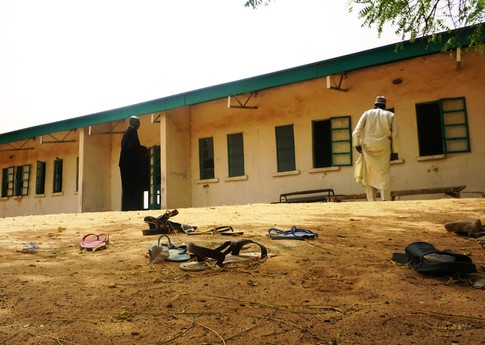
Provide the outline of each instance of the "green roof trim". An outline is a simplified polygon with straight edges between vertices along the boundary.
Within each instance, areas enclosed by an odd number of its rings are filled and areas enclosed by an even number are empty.
[[[83,116],[32,127],[6,133],[0,135],[0,144],[12,142],[56,132],[125,119],[131,116],[139,116],[215,100],[229,96],[241,94],[319,78],[331,75],[395,62],[440,52],[445,44],[441,43],[429,44],[426,37],[413,43],[408,41],[402,42],[402,49],[396,49],[396,44],[388,45],[339,57],[258,76],[191,91],[124,107]],[[442,43],[446,41],[453,33],[444,33]],[[465,38],[460,43],[466,45]],[[464,37],[463,33],[459,37]]]

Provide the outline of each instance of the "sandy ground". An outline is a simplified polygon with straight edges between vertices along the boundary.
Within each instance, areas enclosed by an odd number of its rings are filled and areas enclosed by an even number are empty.
[[[447,232],[443,224],[457,220],[485,219],[485,199],[441,199],[420,201],[319,203],[307,204],[267,204],[181,209],[173,221],[195,225],[201,230],[228,224],[244,234],[238,237],[215,235],[191,236],[181,233],[169,235],[175,244],[190,243],[213,248],[228,240],[251,239],[265,245],[271,256],[265,260],[244,265],[194,272],[183,272],[175,261],[149,264],[146,255],[149,246],[157,242],[158,236],[142,236],[142,230],[149,227],[143,222],[144,216],[160,216],[160,211],[92,213],[18,217],[0,219],[0,247],[1,271],[0,294],[0,344],[344,344],[485,344],[485,316],[484,291],[471,285],[485,274],[485,250],[478,240],[461,237]],[[470,255],[479,272],[465,277],[445,277],[427,276],[391,261],[392,252],[403,252],[406,245],[418,241],[430,242],[440,249],[449,249]],[[312,241],[274,240],[265,237],[269,227],[288,229],[293,225],[319,233],[318,239]],[[87,233],[110,234],[110,243],[106,249],[93,252],[81,251],[78,243]],[[36,253],[22,253],[20,249],[31,241],[41,247]]]

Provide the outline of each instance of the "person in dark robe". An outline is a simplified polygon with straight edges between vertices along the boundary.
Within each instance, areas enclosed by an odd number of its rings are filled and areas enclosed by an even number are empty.
[[[138,129],[140,126],[140,119],[134,116],[129,119],[129,126],[122,137],[119,163],[122,185],[122,211],[143,210],[143,197],[145,172],[144,169],[145,165],[144,162],[147,151],[146,147],[141,145],[138,135]]]

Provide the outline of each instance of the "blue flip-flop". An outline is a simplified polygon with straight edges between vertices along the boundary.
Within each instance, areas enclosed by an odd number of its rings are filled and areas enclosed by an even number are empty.
[[[273,227],[268,230],[267,236],[272,239],[278,240],[283,239],[299,240],[314,239],[318,237],[318,234],[306,229],[297,228],[296,226],[292,226],[290,230],[283,230]]]
[[[150,257],[150,262],[154,264],[154,261],[169,261],[180,262],[187,261],[191,259],[191,255],[187,254],[187,245],[184,244],[180,245],[175,245],[167,235],[161,235],[158,240],[158,244],[150,246],[148,250]],[[163,238],[167,238],[167,243],[160,243]],[[158,256],[157,260],[154,259]]]

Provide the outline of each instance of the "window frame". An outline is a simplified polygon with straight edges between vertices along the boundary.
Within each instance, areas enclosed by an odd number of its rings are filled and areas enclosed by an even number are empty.
[[[244,148],[244,141],[243,132],[239,133],[227,134],[227,141],[228,163],[228,176],[232,177],[245,176]]]
[[[206,137],[204,138],[199,138],[199,170],[200,180],[209,180],[215,178],[214,155],[214,142],[213,137]]]
[[[23,165],[15,167],[15,174],[14,195],[17,196],[27,196],[29,192],[30,180],[30,164],[25,164],[27,165]]]
[[[352,166],[352,130],[351,115],[345,115],[343,116],[336,116],[321,120],[312,120],[312,148],[313,168],[315,169],[345,166]],[[321,160],[317,156],[317,145],[320,143],[326,143],[328,139],[328,147],[329,152],[324,152],[325,156],[330,158],[330,165],[323,165],[321,166],[317,163]],[[329,138],[318,138],[316,134],[316,125],[319,123],[326,123],[329,128],[329,133],[322,133],[321,135],[329,134]],[[342,120],[346,121],[347,125],[343,126],[339,124]],[[346,160],[342,163],[342,157],[347,156]]]
[[[160,209],[161,205],[161,170],[160,163],[161,149],[159,144],[149,148],[150,162],[150,172],[149,203],[148,208],[151,210]]]
[[[3,168],[2,171],[2,186],[1,197],[4,198],[14,196],[15,176],[15,166],[8,166],[10,167]]]
[[[46,162],[44,161],[37,161],[36,170],[36,195],[44,195],[45,193],[45,187],[46,167]]]
[[[54,159],[53,180],[53,193],[61,193],[63,188],[62,184],[63,176],[63,160],[59,158]]]
[[[448,98],[440,99],[440,108],[442,123],[442,129],[443,145],[444,153],[463,153],[471,151],[470,147],[470,143],[467,112],[466,105],[466,101],[465,97],[457,97],[453,98]],[[447,123],[448,118],[450,118],[455,114],[460,112],[464,113],[463,114],[463,122],[459,123]],[[462,107],[458,109],[446,110],[445,107],[448,102],[455,102],[457,101],[462,101]],[[460,137],[454,136],[446,129],[453,128],[457,128],[461,127],[466,134]],[[459,141],[464,142],[467,148],[463,149],[454,149],[450,148],[452,142],[457,142]]]
[[[451,98],[444,98],[434,101],[418,103],[415,105],[416,109],[416,118],[418,138],[418,148],[420,157],[425,157],[455,153],[464,153],[471,152],[467,110],[465,97],[455,97]],[[433,116],[426,120],[426,112],[418,112],[420,107],[436,108]],[[430,142],[424,141],[430,134],[428,131],[434,132],[434,141]],[[461,102],[461,104],[455,105]]]
[[[294,124],[289,125],[275,126],[276,151],[277,167],[277,172],[281,172],[296,171],[296,154],[295,150],[294,129]],[[287,134],[283,131],[291,129]]]

